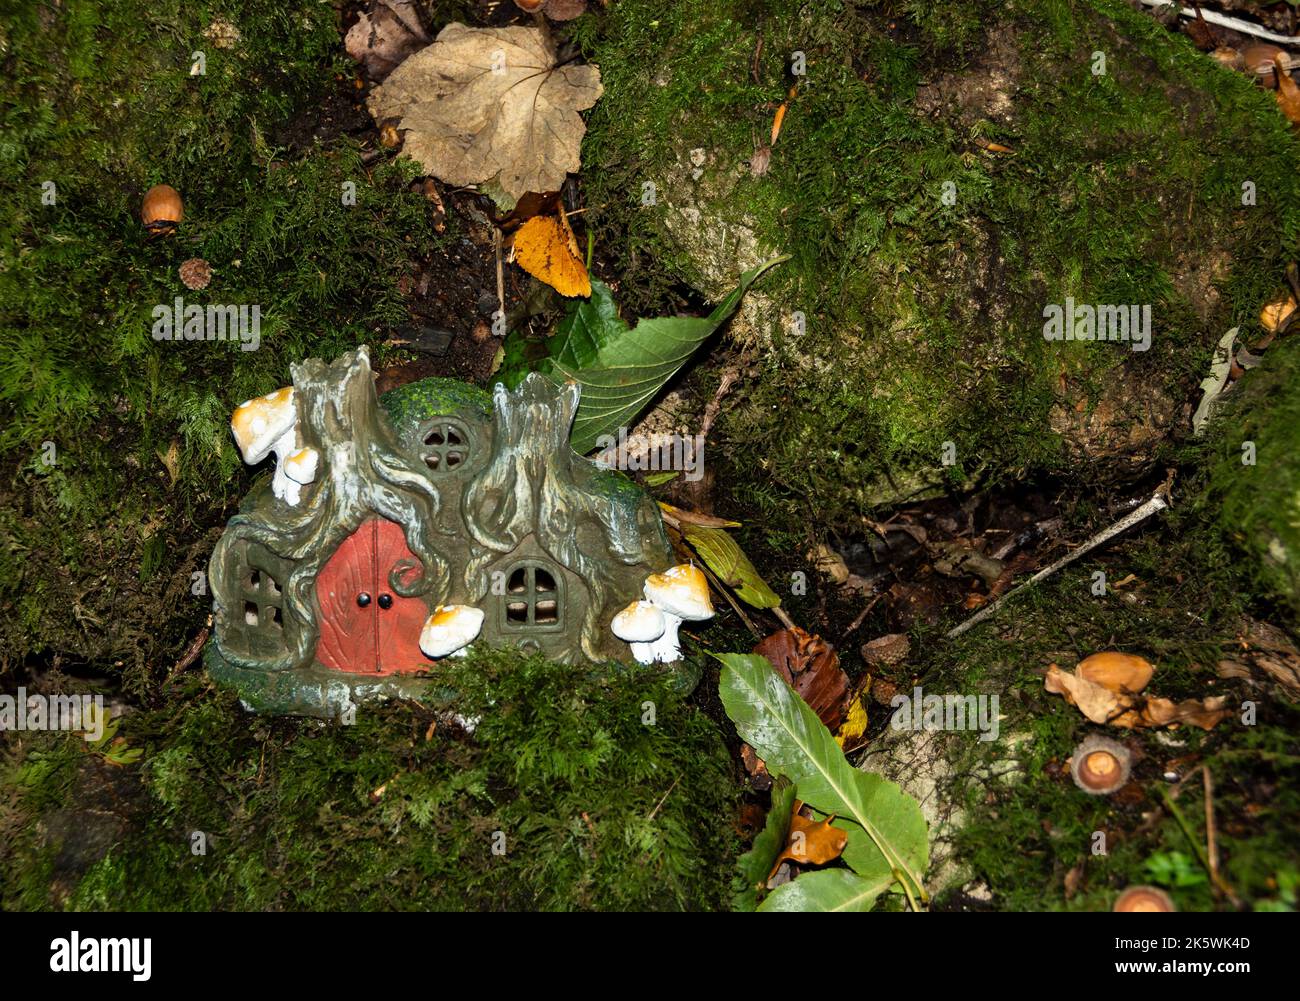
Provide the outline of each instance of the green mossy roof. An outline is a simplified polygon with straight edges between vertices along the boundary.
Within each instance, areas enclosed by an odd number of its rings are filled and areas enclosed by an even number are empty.
[[[420,380],[386,392],[380,398],[380,404],[387,414],[401,440],[408,440],[419,425],[431,417],[458,414],[489,420],[492,413],[492,394],[456,379],[434,377]]]

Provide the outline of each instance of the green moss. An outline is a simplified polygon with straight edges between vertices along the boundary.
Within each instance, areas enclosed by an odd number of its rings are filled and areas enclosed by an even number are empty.
[[[1202,499],[1208,516],[1217,518],[1226,538],[1245,553],[1252,589],[1271,595],[1287,607],[1293,617],[1300,616],[1300,342],[1288,337],[1269,348],[1260,367],[1249,372],[1223,401],[1223,408],[1216,421],[1207,496]]]
[[[1066,4],[1053,0],[936,8],[874,4],[759,2],[661,4],[631,0],[611,9],[604,30],[585,39],[590,56],[601,65],[607,94],[593,111],[585,152],[592,224],[625,274],[625,293],[637,312],[651,312],[636,295],[666,295],[644,272],[667,267],[712,295],[727,283],[701,265],[733,232],[752,231],[761,248],[794,255],[763,283],[777,309],[766,317],[754,380],[725,407],[714,434],[737,497],[777,531],[799,528],[814,504],[820,521],[852,526],[864,509],[922,488],[1078,468],[1076,453],[1105,461],[1116,449],[1063,430],[1076,410],[1109,413],[1110,437],[1120,443],[1143,418],[1119,387],[1142,386],[1144,406],[1164,398],[1161,434],[1201,375],[1221,331],[1254,315],[1300,232],[1300,181],[1292,168],[1300,149],[1267,94],[1198,53],[1182,38],[1117,2]],[[1045,342],[1042,309],[1069,297],[1080,303],[1135,303],[1153,306],[1153,348],[1138,354],[1119,344]],[[805,53],[808,71],[789,105],[767,174],[755,178],[747,167],[792,83],[788,68],[793,52]],[[700,246],[691,247],[668,222],[675,207],[695,202],[705,211]],[[1010,112],[989,116],[994,97],[967,99],[963,88],[998,79]],[[698,179],[684,165],[692,148],[708,151]],[[795,337],[785,326],[795,309],[807,316],[807,333]],[[1000,141],[1014,153],[985,153],[976,140]],[[1258,206],[1242,207],[1242,184],[1257,188]],[[656,205],[643,205],[644,183],[658,184]],[[1094,51],[1107,54],[1105,75],[1094,75]],[[955,450],[955,465],[941,465],[946,442]]]
[[[997,692],[1002,715],[1000,740],[990,744],[969,740],[958,760],[951,794],[968,814],[956,846],[975,876],[994,891],[993,907],[1005,910],[1107,910],[1125,885],[1165,882],[1181,910],[1228,909],[1226,901],[1211,894],[1207,879],[1174,886],[1155,858],[1179,851],[1192,859],[1191,870],[1204,875],[1187,835],[1165,807],[1166,770],[1185,775],[1204,762],[1213,773],[1222,871],[1237,893],[1252,906],[1268,906],[1295,860],[1291,831],[1300,820],[1300,797],[1293,788],[1298,760],[1291,752],[1300,709],[1279,691],[1222,681],[1214,667],[1237,648],[1242,615],[1251,605],[1240,567],[1226,557],[1213,526],[1176,511],[1163,517],[1176,523],[1070,569],[1021,595],[993,621],[950,643],[928,634],[915,638],[921,661],[912,667],[927,692]],[[1166,731],[1104,729],[1090,724],[1077,709],[1044,689],[1042,671],[1052,661],[1070,668],[1076,659],[1109,648],[1145,655],[1157,668],[1149,692],[1177,700],[1224,693],[1232,707],[1252,699],[1258,715],[1250,726],[1235,712],[1209,732],[1187,727]],[[1068,773],[1068,760],[1079,741],[1099,731],[1126,743],[1136,752],[1130,787],[1114,797],[1090,797],[1076,788]],[[1203,791],[1198,781],[1186,785],[1177,803],[1199,846],[1205,846]],[[1101,568],[1112,583],[1133,574],[1128,586],[1099,598],[1091,594],[1092,573]],[[988,778],[1010,757],[1019,763],[1014,781]],[[1066,894],[1066,874],[1078,865],[1078,885]],[[1095,831],[1105,833],[1105,854],[1094,854]]]
[[[202,569],[213,540],[199,526],[217,522],[249,484],[228,432],[229,413],[242,401],[288,383],[290,362],[312,355],[328,358],[408,318],[397,284],[419,248],[456,237],[434,233],[423,197],[407,190],[412,168],[389,161],[363,164],[359,144],[345,137],[303,142],[313,123],[293,120],[321,106],[344,118],[355,99],[333,9],[312,2],[225,4],[86,0],[53,8],[10,9],[0,19],[1,89],[0,195],[8,208],[0,230],[0,450],[6,473],[0,493],[0,599],[19,611],[0,631],[0,643],[11,661],[51,649],[120,664],[133,673],[184,642],[174,623],[203,600],[190,592],[192,573]],[[155,341],[152,310],[178,296],[188,304],[257,305],[261,311],[260,346],[244,352],[237,343]],[[157,181],[173,184],[185,198],[185,218],[175,237],[148,240],[138,217],[142,193]],[[177,267],[191,256],[207,259],[214,270],[212,284],[200,293],[182,288]],[[219,15],[234,23],[242,38],[225,49],[203,34]],[[206,75],[190,76],[191,52],[205,52]],[[42,204],[45,181],[54,183],[55,204]],[[356,205],[344,204],[345,184],[356,187]]]
[[[140,774],[148,799],[138,827],[84,875],[71,898],[72,908],[163,909],[693,909],[725,906],[736,847],[730,824],[733,798],[729,759],[714,725],[673,693],[671,677],[657,672],[577,669],[503,653],[476,654],[450,669],[448,682],[461,693],[455,710],[480,721],[472,737],[413,703],[361,707],[352,726],[249,717],[232,698],[192,686],[183,710],[132,715],[122,728],[133,744],[149,746]],[[28,832],[19,850],[23,866],[38,867],[48,860]],[[24,799],[32,809],[61,801],[56,788]],[[193,831],[205,832],[207,855],[191,854]],[[504,837],[504,854],[493,854],[494,838]]]
[[[399,439],[405,440],[413,434],[418,425],[434,416],[447,416],[459,411],[466,411],[486,419],[492,416],[492,396],[479,388],[455,379],[445,378],[426,378],[391,390],[380,397],[380,402],[397,432]]]

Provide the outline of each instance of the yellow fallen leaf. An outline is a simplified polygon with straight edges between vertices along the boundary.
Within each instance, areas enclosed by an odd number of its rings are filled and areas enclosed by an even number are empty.
[[[514,259],[525,271],[554,288],[562,295],[568,297],[590,297],[592,291],[589,276],[579,250],[576,237],[561,206],[557,215],[535,216],[521,225],[514,237]]]

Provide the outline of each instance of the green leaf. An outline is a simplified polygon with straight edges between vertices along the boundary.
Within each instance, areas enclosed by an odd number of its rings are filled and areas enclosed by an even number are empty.
[[[788,258],[779,256],[743,274],[737,287],[706,318],[678,317],[643,319],[632,329],[621,318],[607,286],[594,281],[591,299],[580,302],[560,325],[550,343],[550,356],[537,369],[557,382],[577,381],[583,391],[571,435],[571,445],[581,454],[595,449],[599,438],[633,422],[704,341],[733,314],[746,290],[764,271]]]
[[[733,899],[733,908],[738,911],[754,911],[757,905],[759,894],[766,882],[776,859],[788,841],[796,787],[783,774],[775,779],[771,792],[771,804],[764,828],[755,838],[752,847],[738,861],[742,886]]]
[[[776,889],[757,909],[761,912],[822,912],[833,911],[864,912],[870,910],[875,900],[893,881],[892,877],[868,879],[843,869],[828,869],[804,874]]]
[[[922,879],[928,866],[928,836],[926,823],[916,800],[878,775],[858,771],[845,759],[833,736],[804,701],[780,677],[767,659],[759,655],[717,654],[724,667],[720,682],[720,697],[741,738],[750,744],[772,772],[787,775],[796,783],[800,798],[817,809],[856,822],[868,835],[874,852],[859,843],[854,856],[859,873],[872,879],[886,871],[902,883],[906,894],[924,896]]]
[[[681,474],[677,471],[666,471],[647,474],[644,478],[645,484],[650,487],[662,485],[671,481]]]
[[[682,526],[683,536],[695,549],[712,572],[736,592],[739,597],[756,608],[769,608],[781,605],[781,599],[766,583],[743,551],[728,532],[721,529],[687,523]]]

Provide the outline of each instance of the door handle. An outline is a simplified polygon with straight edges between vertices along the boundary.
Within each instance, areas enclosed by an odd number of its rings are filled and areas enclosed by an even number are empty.
[[[378,604],[381,609],[387,610],[392,606],[393,602],[392,596],[387,593],[381,593],[378,598]]]

